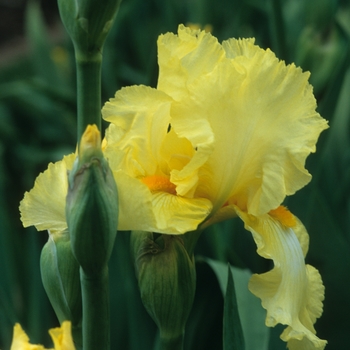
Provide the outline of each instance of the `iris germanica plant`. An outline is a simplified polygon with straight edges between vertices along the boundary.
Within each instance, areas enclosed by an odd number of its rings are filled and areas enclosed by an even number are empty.
[[[159,78],[157,88],[134,86],[121,89],[102,109],[103,118],[111,123],[107,130],[103,148],[117,184],[119,195],[119,230],[141,230],[176,235],[203,229],[211,224],[237,216],[242,220],[256,242],[258,255],[274,261],[274,268],[269,272],[251,277],[249,288],[259,298],[267,312],[266,325],[271,327],[279,323],[287,326],[281,336],[290,349],[323,349],[327,343],[315,335],[314,323],[321,314],[324,289],[319,272],[304,261],[309,242],[307,231],[298,218],[282,205],[286,196],[292,195],[311,180],[311,176],[304,167],[307,156],[314,151],[320,133],[327,128],[327,123],[316,111],[316,103],[311,86],[308,82],[309,74],[292,64],[288,66],[269,50],[264,50],[254,44],[254,39],[228,40],[221,44],[209,33],[180,26],[177,34],[168,33],[158,38]],[[48,170],[39,176],[33,189],[25,197],[21,205],[22,219],[25,226],[34,225],[40,230],[60,231],[67,228],[64,211],[67,188],[66,170],[72,168],[74,154],[57,163],[49,165]]]

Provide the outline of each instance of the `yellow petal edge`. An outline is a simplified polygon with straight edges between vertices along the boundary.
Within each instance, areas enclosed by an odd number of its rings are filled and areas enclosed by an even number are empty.
[[[65,217],[65,204],[68,187],[67,172],[72,167],[75,157],[74,153],[66,156],[62,160],[55,163],[50,163],[47,169],[37,177],[33,189],[25,194],[23,199],[20,204],[21,219],[24,227],[35,226],[38,230],[62,231],[66,229],[67,225]]]
[[[47,349],[41,345],[30,344],[29,338],[22,328],[20,324],[15,324],[14,329],[12,344],[10,350],[75,350],[75,348],[71,334],[71,323],[68,321],[64,321],[60,327],[48,330],[54,344],[54,349]]]

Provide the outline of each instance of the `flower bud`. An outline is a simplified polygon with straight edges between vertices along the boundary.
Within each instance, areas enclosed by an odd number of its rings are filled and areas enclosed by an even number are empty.
[[[106,160],[103,156],[101,149],[101,141],[100,134],[96,126],[89,125],[86,130],[81,139],[79,150],[79,154],[68,177],[68,191],[66,203],[66,217],[71,240],[73,254],[85,272],[99,272],[102,268],[106,266],[112,251],[116,235],[118,216],[118,201],[117,188],[111,171]]]
[[[58,233],[49,234],[49,238],[42,250],[40,262],[42,281],[46,292],[57,317],[61,323],[66,320],[70,320],[72,324],[72,330],[74,341],[79,349],[81,342],[82,303],[79,270],[79,266],[72,253],[68,231]]]
[[[58,4],[61,18],[72,40],[77,54],[90,55],[100,54],[107,35],[112,25],[118,9],[121,0],[104,0],[103,2],[96,0],[58,0]]]
[[[192,307],[195,290],[195,266],[193,256],[189,256],[184,246],[180,236],[162,235],[137,231],[133,231],[131,238],[132,247],[136,268],[136,273],[142,300],[146,309],[159,328],[161,341],[166,343],[170,343],[183,336],[186,322]]]

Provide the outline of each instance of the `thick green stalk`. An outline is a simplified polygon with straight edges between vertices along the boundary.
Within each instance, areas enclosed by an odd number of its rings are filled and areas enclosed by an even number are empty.
[[[103,270],[92,274],[87,273],[80,267],[80,276],[82,293],[83,313],[83,350],[108,350],[110,347],[110,320],[109,297],[109,290],[108,267],[106,266]]]
[[[93,55],[81,55],[77,54],[76,60],[77,74],[77,97],[78,131],[78,143],[88,124],[96,124],[97,128],[101,131],[101,71],[102,55],[98,53]]]
[[[184,334],[183,332],[182,334],[175,338],[170,338],[162,336],[162,333],[160,336],[160,350],[183,350]]]

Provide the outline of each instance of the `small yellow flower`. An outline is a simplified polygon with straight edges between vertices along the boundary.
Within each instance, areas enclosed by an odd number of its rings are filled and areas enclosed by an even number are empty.
[[[71,332],[71,323],[68,321],[63,322],[61,327],[50,329],[49,332],[54,344],[54,350],[76,350],[72,339]],[[11,348],[10,350],[47,350],[41,345],[35,345],[29,343],[29,338],[24,331],[20,325],[21,324],[15,324],[14,329],[13,338]]]

